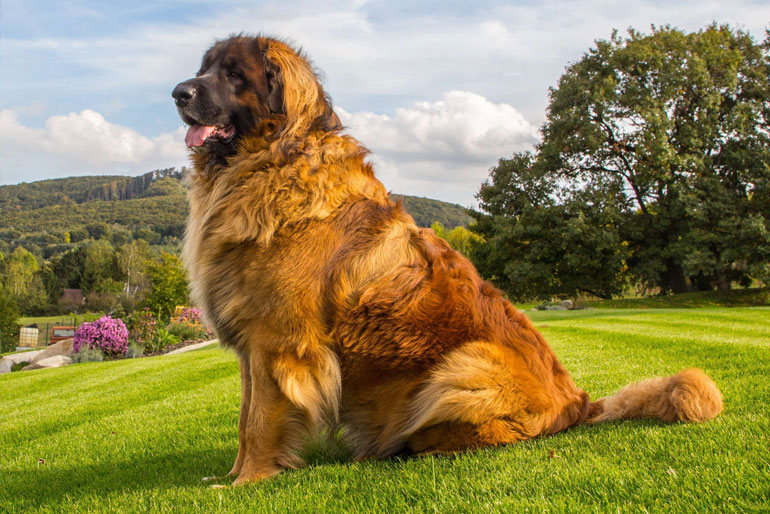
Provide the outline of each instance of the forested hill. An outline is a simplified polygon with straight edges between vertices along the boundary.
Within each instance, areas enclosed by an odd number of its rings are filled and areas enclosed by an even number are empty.
[[[110,239],[117,243],[142,238],[153,244],[174,245],[182,235],[187,214],[187,205],[182,177],[185,171],[171,168],[151,172],[137,177],[117,176],[99,176],[75,177],[4,186],[0,186],[0,251],[6,252],[20,245],[45,258],[64,250],[66,246],[84,239],[101,237],[105,231],[110,231]],[[437,220],[448,228],[469,224],[470,219],[461,206],[431,199],[402,195],[393,195],[400,199],[419,225],[427,227]]]
[[[154,183],[165,177],[180,181],[185,170],[170,168],[153,171],[136,177],[122,176],[91,176],[46,180],[15,185],[0,186],[0,214],[21,210],[32,210],[54,205],[78,204],[94,200],[127,200],[148,196],[148,191]],[[155,194],[162,193],[156,190]]]

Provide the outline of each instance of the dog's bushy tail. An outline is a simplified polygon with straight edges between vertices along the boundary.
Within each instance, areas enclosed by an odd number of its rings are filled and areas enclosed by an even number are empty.
[[[699,369],[691,368],[682,371],[673,376],[656,378],[628,385],[615,394],[590,403],[590,414],[585,423],[593,424],[605,421],[635,418],[652,418],[667,422],[681,421],[686,422],[702,422],[715,418],[723,409],[722,395],[713,380]]]

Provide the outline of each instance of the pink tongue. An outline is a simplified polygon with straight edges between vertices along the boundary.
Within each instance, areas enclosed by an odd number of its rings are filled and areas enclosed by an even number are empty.
[[[201,146],[208,137],[216,130],[216,126],[212,126],[192,125],[189,129],[186,135],[185,140],[186,145],[190,148],[192,147]]]

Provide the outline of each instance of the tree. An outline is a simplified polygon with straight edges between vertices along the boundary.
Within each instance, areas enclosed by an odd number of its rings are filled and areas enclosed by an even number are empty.
[[[144,286],[145,278],[144,271],[145,265],[150,257],[150,247],[146,240],[137,239],[121,247],[118,253],[118,261],[122,272],[126,279],[124,291],[129,295],[134,296],[138,290]]]
[[[19,314],[15,301],[11,295],[0,286],[0,353],[11,351],[15,348],[18,340],[19,330],[18,320]]]
[[[24,294],[39,267],[37,260],[30,252],[23,247],[19,246],[10,254],[5,265],[5,285],[7,292],[17,298]]]
[[[449,243],[451,247],[470,259],[474,248],[478,245],[483,243],[483,238],[476,233],[469,230],[463,226],[458,226],[451,230],[446,229],[440,222],[436,221],[431,225],[431,229],[440,237],[444,239]]]
[[[477,222],[470,229],[482,235],[486,244],[474,246],[472,257],[479,271],[516,300],[550,296],[589,293],[606,298],[621,291],[625,283],[625,263],[628,249],[619,236],[617,227],[622,215],[614,206],[621,191],[607,186],[599,189],[590,184],[568,187],[538,166],[533,155],[526,152],[517,154],[510,159],[501,159],[479,191],[477,197],[481,211],[471,213]]]
[[[112,230],[107,223],[99,221],[87,224],[85,228],[89,235],[89,237],[96,240],[101,239],[110,239],[112,234]]]
[[[146,273],[150,283],[150,289],[145,299],[145,304],[152,312],[157,313],[159,317],[168,319],[177,305],[185,305],[189,302],[188,297],[188,281],[185,269],[177,256],[164,252],[159,261],[149,261],[146,266]]]
[[[621,236],[629,243],[631,271],[646,284],[679,293],[692,289],[729,288],[732,281],[747,283],[767,268],[770,250],[770,33],[763,45],[756,44],[749,34],[723,26],[713,25],[691,35],[669,27],[654,28],[649,36],[630,30],[626,40],[614,33],[609,41],[600,41],[579,61],[569,67],[550,94],[550,103],[538,157],[539,165],[562,180],[580,183],[601,183],[624,190],[616,207],[626,213]]]
[[[85,293],[96,292],[100,294],[108,293],[113,294],[120,292],[123,288],[123,279],[115,252],[111,244],[106,239],[101,239],[82,246],[80,250],[84,252],[81,286]]]

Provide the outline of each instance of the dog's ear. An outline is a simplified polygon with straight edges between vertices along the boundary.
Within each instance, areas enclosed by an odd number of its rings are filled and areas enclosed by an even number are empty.
[[[284,103],[283,84],[280,67],[263,55],[265,77],[268,87],[267,106],[272,114],[286,114]]]
[[[296,51],[283,42],[267,39],[263,43],[266,74],[271,68],[274,73],[274,88],[271,88],[271,98],[275,92],[275,106],[280,100],[281,106],[280,113],[286,117],[282,132],[286,134],[301,134],[314,129],[322,128],[326,130],[340,129],[341,125],[338,118],[334,113],[329,100],[323,89],[317,76],[308,60],[303,56],[301,51]],[[268,108],[273,109],[274,105],[268,102]]]

